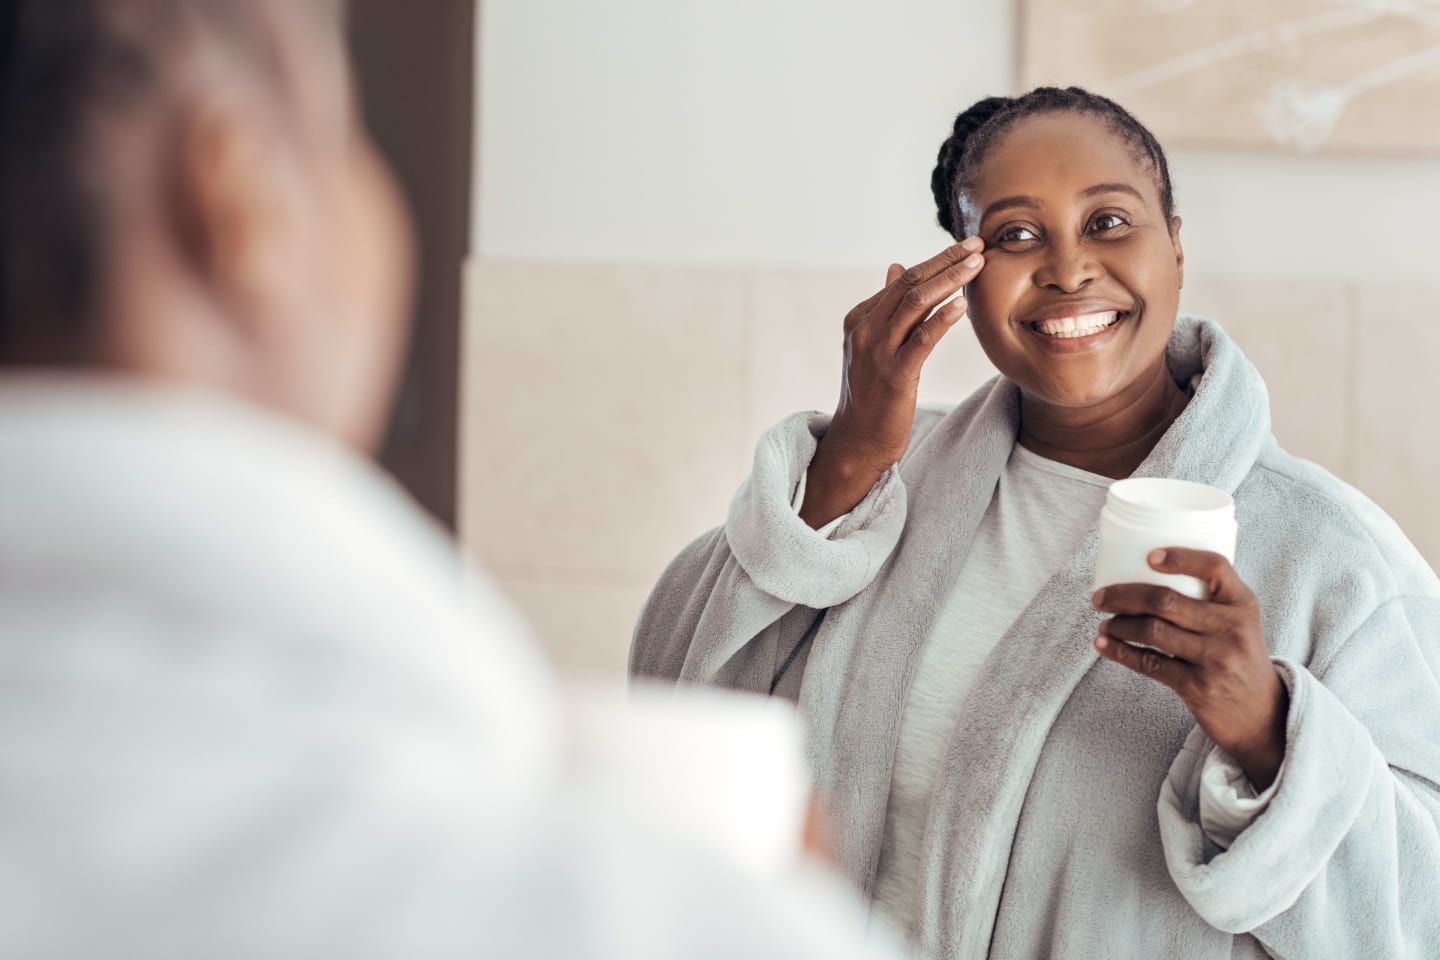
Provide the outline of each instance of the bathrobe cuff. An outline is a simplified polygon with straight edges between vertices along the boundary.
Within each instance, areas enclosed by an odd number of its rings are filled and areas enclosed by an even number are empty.
[[[1202,830],[1209,839],[1222,849],[1228,849],[1238,835],[1251,825],[1267,808],[1279,786],[1285,767],[1283,762],[1274,782],[1263,792],[1258,793],[1238,762],[1219,746],[1214,746],[1207,755],[1200,776],[1198,813]]]
[[[789,602],[818,609],[833,607],[855,596],[872,581],[897,544],[906,517],[906,493],[895,466],[885,472],[865,497],[827,537],[801,520],[792,502],[830,419],[826,414],[805,413],[789,416],[761,436],[756,448],[752,472],[733,499],[725,527],[727,541],[740,566],[760,590]]]
[[[1363,725],[1303,666],[1285,658],[1273,659],[1290,693],[1284,766],[1267,808],[1224,849],[1206,835],[1199,816],[1200,781],[1212,743],[1198,726],[1187,739],[1164,782],[1157,807],[1163,847],[1171,877],[1197,913],[1218,929],[1237,934],[1254,930],[1292,906],[1325,865],[1355,823],[1376,778],[1390,775],[1388,766]]]

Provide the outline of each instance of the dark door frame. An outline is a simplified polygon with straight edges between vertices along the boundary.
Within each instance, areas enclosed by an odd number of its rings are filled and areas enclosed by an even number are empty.
[[[426,0],[421,4],[382,0],[350,0],[348,35],[367,122],[374,138],[392,165],[410,201],[418,229],[422,257],[413,341],[403,384],[381,460],[422,505],[452,532],[456,525],[458,469],[458,413],[464,270],[470,252],[472,179],[474,159],[477,0]]]

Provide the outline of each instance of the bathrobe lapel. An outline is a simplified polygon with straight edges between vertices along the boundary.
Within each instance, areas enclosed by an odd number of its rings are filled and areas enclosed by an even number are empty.
[[[848,874],[867,892],[873,879],[883,833],[886,803],[903,707],[921,646],[929,635],[940,606],[953,585],[1014,444],[1018,420],[1018,390],[998,377],[989,390],[978,392],[927,435],[899,467],[909,496],[906,526],[897,547],[870,587],[847,603],[831,609],[813,645],[800,697],[810,728],[811,753],[821,788],[839,825],[839,856]]]
[[[1102,618],[1089,603],[1098,536],[1093,528],[1068,562],[1050,580],[997,644],[963,705],[937,782],[924,845],[927,855],[920,880],[919,933],[926,948],[950,957],[985,957],[997,911],[1009,852],[1030,779],[1054,720],[1082,678],[1099,661],[1091,643]]]

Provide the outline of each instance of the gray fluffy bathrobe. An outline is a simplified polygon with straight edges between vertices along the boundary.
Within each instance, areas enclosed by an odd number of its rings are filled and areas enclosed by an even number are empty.
[[[1271,435],[1267,394],[1260,376],[1215,322],[1181,317],[1168,349],[1172,371],[1195,385],[1195,396],[1135,475],[1183,478],[1234,492],[1240,529],[1236,567],[1260,599],[1266,639],[1291,693],[1285,769],[1270,807],[1223,852],[1199,828],[1197,780],[1210,743],[1173,691],[1098,657],[1091,644],[1102,618],[1089,604],[1097,540],[1095,530],[1020,616],[981,668],[952,736],[928,824],[918,939],[924,954],[949,958],[1440,958],[1440,583],[1392,521],[1366,499],[1319,468],[1282,452]],[[832,805],[842,867],[868,894],[875,875],[898,732],[912,672],[1016,441],[1018,388],[999,378],[954,409],[920,408],[907,453],[828,540],[800,521],[790,501],[827,421],[820,415],[790,416],[760,439],[751,475],[733,501],[726,524],[688,546],[665,571],[638,624],[631,657],[632,674],[795,696],[808,720],[817,785]]]

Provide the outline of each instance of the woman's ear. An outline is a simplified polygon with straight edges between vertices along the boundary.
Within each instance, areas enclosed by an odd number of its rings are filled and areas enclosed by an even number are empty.
[[[1180,216],[1176,215],[1171,217],[1169,230],[1176,259],[1179,287],[1183,290],[1184,276],[1184,255],[1183,248],[1180,238],[1180,232],[1182,221]]]
[[[265,116],[243,104],[231,102],[204,107],[183,120],[173,156],[168,192],[179,254],[203,286],[231,318],[246,327],[265,315],[291,279],[296,198],[289,180],[290,166],[277,148]]]

